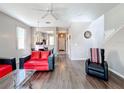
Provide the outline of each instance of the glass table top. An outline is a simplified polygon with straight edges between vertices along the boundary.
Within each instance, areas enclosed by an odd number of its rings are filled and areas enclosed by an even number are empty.
[[[0,79],[0,89],[15,89],[21,87],[25,82],[31,78],[31,77],[35,72],[35,70],[20,69],[19,69],[18,69],[14,71],[1,78]]]

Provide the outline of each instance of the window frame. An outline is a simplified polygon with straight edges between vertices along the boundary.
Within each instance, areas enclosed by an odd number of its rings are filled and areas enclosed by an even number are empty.
[[[25,46],[26,42],[25,43],[26,37],[26,29],[20,26],[17,26],[16,29],[16,36],[17,40],[16,47],[17,45],[17,50],[25,50]],[[19,47],[19,37],[20,39],[18,32],[19,34],[18,30],[19,31],[18,29],[22,29],[24,33],[23,32],[24,37],[23,35],[24,39],[23,37],[24,40],[23,45],[24,43],[23,47]]]
[[[49,35],[48,40],[49,47],[50,46],[54,46],[55,44],[55,39],[54,35]],[[50,39],[50,37],[53,37],[53,44],[51,44]]]

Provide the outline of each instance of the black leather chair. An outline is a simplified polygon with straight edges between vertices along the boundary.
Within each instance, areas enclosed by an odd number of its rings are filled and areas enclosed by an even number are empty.
[[[85,65],[85,70],[88,75],[91,75],[99,78],[107,81],[108,79],[108,65],[106,61],[104,59],[104,49],[100,49],[96,48],[95,50],[95,47],[93,51],[93,48],[90,49],[91,53],[91,59],[87,59]],[[92,61],[96,60],[95,61],[95,62]],[[95,52],[97,53],[92,53]],[[96,58],[93,58],[94,57]]]
[[[9,64],[7,65],[12,65],[12,69],[15,70],[16,70],[16,59],[14,58],[0,58],[0,64],[7,64],[5,65]]]

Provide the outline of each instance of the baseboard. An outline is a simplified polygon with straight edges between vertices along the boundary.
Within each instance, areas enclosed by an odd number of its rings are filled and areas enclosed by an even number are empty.
[[[75,61],[78,60],[86,60],[88,58],[70,58],[69,56],[70,59]]]
[[[82,58],[78,59],[71,59],[68,54],[67,55],[69,59],[69,60],[74,61],[81,61],[85,62],[86,59]]]
[[[110,71],[122,78],[124,79],[124,75],[121,74],[114,70],[110,68],[108,68],[109,70]]]
[[[83,60],[87,60],[89,58],[83,58]]]
[[[77,58],[79,59],[74,58],[70,60],[76,61],[83,60],[82,58]]]

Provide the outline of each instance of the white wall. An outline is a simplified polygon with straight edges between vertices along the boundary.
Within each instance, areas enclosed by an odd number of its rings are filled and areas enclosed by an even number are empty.
[[[103,43],[104,39],[104,15],[102,15],[102,16],[98,18],[90,24],[89,28],[87,29],[92,32],[92,37],[91,38],[92,42],[92,46],[90,47],[100,48],[104,47],[102,46],[104,42]]]
[[[109,67],[110,69],[119,75],[124,77],[124,26],[123,28],[124,24],[124,4],[121,4],[111,10],[105,14],[105,30],[108,31],[114,29],[114,31],[119,30],[117,29],[122,28],[111,37],[113,38],[110,38],[107,42],[106,41],[104,46],[106,51],[105,57],[106,55],[106,60],[108,61]]]
[[[113,71],[120,75],[123,75],[124,78],[124,30],[123,32],[124,27],[123,29],[116,33],[110,40],[106,42],[104,46],[105,48],[105,56],[108,63],[110,69],[112,69],[112,71]]]
[[[31,38],[30,27],[19,21],[1,12],[0,13],[0,57],[15,57],[17,58],[30,54],[31,44]],[[17,50],[17,44],[16,31],[16,27],[18,26],[22,27],[26,29],[26,48],[25,52],[24,50],[21,51]]]
[[[123,10],[124,8],[124,4],[121,4],[117,5],[117,6],[113,8],[109,11],[106,13],[105,14],[105,31],[113,30],[113,29],[117,30],[119,27],[124,26],[124,14]]]
[[[70,38],[68,45],[69,43],[68,51],[69,49],[68,54],[71,60],[80,60],[89,58],[89,52],[90,48],[95,47],[102,47],[102,45],[104,37],[104,16],[102,16],[100,17],[91,23],[72,23],[71,27],[69,29],[69,33],[71,36],[71,40]],[[89,39],[85,39],[84,36],[84,32],[87,30],[91,31],[92,35],[93,36]]]
[[[89,25],[89,23],[72,23],[71,27],[69,29],[69,35],[71,35],[71,37],[68,42],[68,53],[71,60],[82,60],[83,58],[84,56],[84,58],[88,55],[86,53],[87,47],[88,47],[86,43],[83,35],[85,30],[86,30]]]

